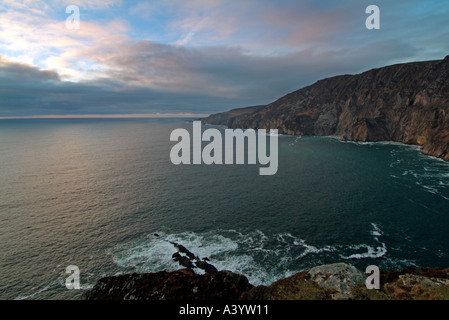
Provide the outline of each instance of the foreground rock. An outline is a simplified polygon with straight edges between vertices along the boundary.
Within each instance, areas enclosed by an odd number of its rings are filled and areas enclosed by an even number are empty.
[[[338,263],[329,265],[319,266],[306,271],[299,272],[289,277],[279,280],[268,286],[254,286],[250,284],[245,276],[236,274],[229,271],[220,271],[201,275],[197,274],[191,269],[184,269],[173,272],[163,272],[143,274],[133,274],[102,278],[97,283],[91,290],[85,292],[84,298],[91,300],[240,300],[396,300],[449,300],[449,269],[427,268],[410,267],[400,271],[381,272],[380,282],[381,286],[380,290],[368,290],[365,286],[365,276],[354,267],[344,263]]]
[[[103,278],[99,280],[93,288],[85,293],[85,298],[89,300],[235,300],[253,287],[245,276],[236,274],[229,271],[221,271],[213,274],[207,273],[203,275],[196,274],[190,269],[184,269],[173,272],[165,272],[123,275]]]
[[[312,85],[291,93],[268,105],[237,109],[211,116],[201,120],[205,123],[223,125],[233,128],[278,129],[280,133],[297,135],[340,136],[343,140],[360,141],[392,141],[422,146],[422,152],[449,161],[449,55],[443,60],[400,64],[371,70],[358,75],[344,75],[321,80]]]
[[[334,299],[353,299],[352,289],[364,283],[365,279],[364,275],[354,267],[344,263],[338,263],[334,264],[315,267],[308,272],[312,281],[316,282],[320,287],[334,291],[336,291],[330,295]]]

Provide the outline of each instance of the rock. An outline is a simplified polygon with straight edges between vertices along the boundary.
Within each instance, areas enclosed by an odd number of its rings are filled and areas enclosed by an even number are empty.
[[[198,259],[197,257],[184,246],[175,242],[171,242],[170,240],[171,245],[172,243],[176,249],[180,252],[186,254],[189,258],[191,260]]]
[[[104,278],[100,279],[92,289],[85,292],[84,298],[92,300],[257,300],[320,300],[343,299],[368,300],[436,300],[449,300],[449,269],[412,267],[401,270],[381,271],[381,290],[370,290],[365,287],[364,275],[354,267],[344,263],[337,263],[329,265],[318,266],[307,271],[301,271],[290,276],[276,281],[268,286],[261,285],[256,287],[250,284],[246,277],[229,271],[220,271],[198,275],[191,269],[183,269],[172,272],[162,272],[142,274],[130,274]]]
[[[194,265],[188,257],[183,256],[178,252],[177,252],[172,255],[173,260],[177,262],[182,266],[188,268],[194,268]]]
[[[434,287],[438,287],[442,285],[447,285],[449,284],[449,280],[445,279],[430,278],[423,276],[411,274],[405,274],[403,275],[399,275],[399,278],[402,282],[404,286],[408,287],[412,287],[417,285],[419,286]]]
[[[123,275],[111,277],[107,277],[100,279],[92,289],[85,292],[84,298],[90,300],[235,300],[239,298],[243,292],[250,290],[253,287],[245,276],[228,271],[221,271],[214,274],[208,274],[200,275],[196,274],[190,269],[184,269],[173,272],[163,272],[152,273]]]
[[[401,275],[410,274],[417,275],[423,277],[434,279],[436,281],[446,281],[449,277],[449,269],[433,268],[427,268],[411,266],[401,270],[396,270],[381,272],[381,281],[385,283],[397,281]]]
[[[310,279],[310,276],[307,271],[302,271],[276,281],[268,286],[261,285],[253,288],[240,296],[244,300],[332,300],[331,296],[334,292],[334,290],[322,288],[317,283]]]
[[[345,263],[335,263],[337,264],[324,265],[315,267],[309,270],[310,278],[321,287],[327,289],[335,290],[335,293],[331,294],[333,299],[353,299],[352,289],[361,284],[364,283],[365,279],[364,275],[356,268]]]
[[[231,127],[235,121],[239,121],[241,119],[245,119],[245,117],[254,112],[262,109],[266,106],[257,106],[244,108],[234,109],[223,113],[219,113],[210,115],[204,123],[216,125],[225,125]],[[198,120],[204,120],[203,118]]]
[[[181,266],[192,269],[196,266],[201,269],[205,270],[206,273],[215,273],[218,271],[216,267],[209,263],[204,260],[210,261],[207,257],[202,260],[197,256],[195,255],[184,246],[175,242],[169,242],[179,251],[172,255],[174,261],[178,262]],[[186,255],[181,255],[181,253]]]
[[[196,266],[201,269],[205,270],[205,272],[210,273],[216,273],[218,271],[216,267],[206,262],[201,260],[197,260],[195,263]]]

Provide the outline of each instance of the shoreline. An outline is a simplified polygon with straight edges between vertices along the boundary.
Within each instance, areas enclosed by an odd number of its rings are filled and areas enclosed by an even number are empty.
[[[140,273],[125,274],[101,278],[91,289],[84,292],[83,298],[89,300],[416,300],[449,300],[449,268],[427,268],[410,266],[402,270],[396,270],[384,271],[375,266],[368,266],[365,271],[359,270],[351,264],[341,262],[313,267],[308,270],[303,270],[275,281],[267,285],[253,285],[245,275],[226,270],[219,270],[211,264],[209,258],[200,258],[180,243],[169,241],[177,251],[172,255],[172,259],[185,268],[170,272],[164,271],[152,273]],[[201,269],[201,274],[194,271]]]
[[[308,137],[327,138],[337,140],[342,143],[350,143],[360,145],[368,145],[372,144],[387,145],[395,145],[399,146],[410,147],[419,151],[421,155],[427,156],[436,160],[449,164],[449,160],[445,160],[442,158],[423,152],[423,145],[412,144],[396,141],[389,140],[381,141],[365,141],[345,140],[342,136],[334,135],[325,135],[321,136],[315,135],[298,135],[285,133],[281,133],[277,136],[290,137]],[[202,125],[210,126],[219,128],[232,129],[229,126],[220,124],[214,124],[203,122],[204,119],[199,119],[202,123]],[[249,128],[240,128],[243,130],[247,130]]]

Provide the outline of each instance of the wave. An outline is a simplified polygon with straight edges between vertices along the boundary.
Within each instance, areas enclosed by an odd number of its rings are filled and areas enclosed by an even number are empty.
[[[382,243],[381,246],[375,247],[370,246],[366,245],[354,246],[351,248],[357,250],[363,248],[367,250],[367,252],[353,254],[349,256],[342,256],[343,259],[353,259],[374,258],[378,258],[382,257],[386,255],[387,251],[386,245]]]
[[[289,143],[289,146],[293,146],[299,142],[302,138],[302,136],[297,136],[293,141]]]
[[[281,278],[285,278],[299,271],[309,269],[324,260],[358,260],[366,258],[376,259],[383,257],[387,254],[387,246],[378,240],[383,234],[379,225],[372,223],[370,233],[377,245],[360,244],[346,245],[330,245],[318,246],[309,244],[303,239],[288,233],[280,233],[268,235],[259,230],[247,233],[243,233],[235,230],[218,230],[200,233],[188,231],[177,233],[171,233],[167,231],[156,231],[143,239],[118,245],[110,253],[115,264],[120,267],[129,270],[130,267],[136,272],[174,271],[183,268],[171,257],[178,250],[169,242],[178,242],[202,259],[206,258],[219,270],[229,270],[247,276],[250,282],[255,285],[267,285]],[[199,269],[194,270],[198,273],[204,273]]]
[[[359,141],[343,140],[339,140],[340,142],[345,143],[349,143],[354,144],[360,146],[369,146],[384,145],[388,145],[405,147],[413,149],[420,151],[422,148],[422,146],[406,144],[404,143],[392,141],[374,141],[376,142],[370,141]]]
[[[27,300],[33,298],[38,295],[44,292],[49,290],[54,284],[50,284],[52,285],[48,285],[41,289],[31,294],[24,296],[22,295],[15,298],[15,300]]]
[[[371,233],[372,235],[377,237],[383,235],[383,233],[379,226],[377,224],[373,223],[371,223],[371,224],[373,228],[372,232]]]
[[[371,233],[374,240],[380,245],[373,247],[375,246],[371,246],[364,244],[356,245],[352,245],[348,248],[355,250],[366,249],[366,252],[359,253],[355,253],[348,256],[342,256],[342,258],[347,260],[350,259],[359,259],[370,258],[375,259],[383,257],[387,254],[387,248],[385,243],[380,242],[379,238],[383,235],[383,231],[380,228],[376,223],[371,223],[372,228]]]
[[[397,150],[390,150],[391,159],[389,167],[395,170],[389,175],[397,182],[402,181],[408,184],[413,183],[421,188],[423,192],[430,193],[439,196],[445,200],[449,200],[448,185],[449,187],[449,163],[442,161],[436,161],[437,158],[421,154],[416,158],[412,158],[408,160],[403,158],[402,154]]]

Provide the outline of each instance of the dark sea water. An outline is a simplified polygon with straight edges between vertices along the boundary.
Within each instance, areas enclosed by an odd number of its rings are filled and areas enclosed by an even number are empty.
[[[66,266],[77,265],[81,273],[81,288],[90,288],[102,276],[133,272],[149,272],[180,269],[171,257],[175,249],[167,240],[179,242],[201,257],[208,257],[217,268],[245,274],[253,284],[265,284],[319,264],[345,262],[363,270],[372,263],[383,269],[399,269],[410,265],[449,267],[449,164],[421,154],[417,147],[383,143],[344,143],[335,138],[279,136],[279,170],[275,176],[259,176],[259,165],[173,165],[170,161],[170,149],[175,143],[168,140],[174,128],[193,128],[189,121],[172,119],[54,120],[0,120],[0,299],[79,299],[82,291],[65,288]]]

